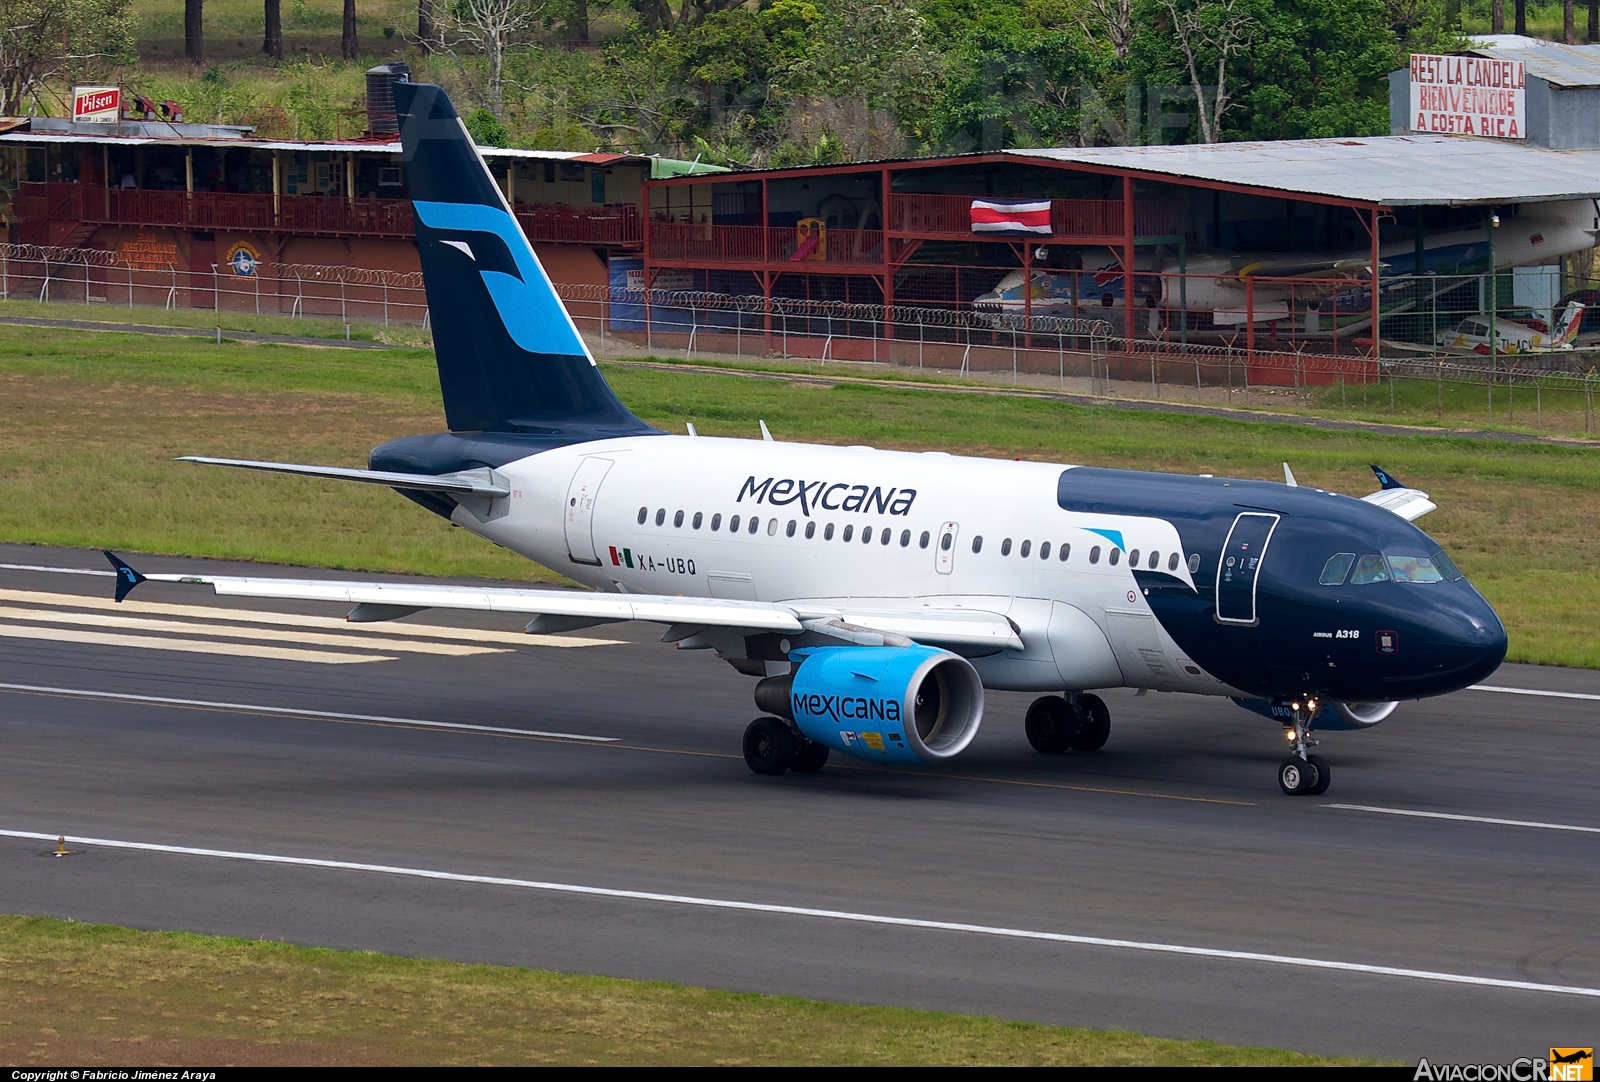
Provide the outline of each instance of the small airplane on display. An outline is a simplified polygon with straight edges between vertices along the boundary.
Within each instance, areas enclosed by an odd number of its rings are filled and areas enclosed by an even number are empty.
[[[1307,331],[1312,334],[1332,334],[1336,317],[1342,334],[1361,329],[1370,318],[1371,250],[1352,250],[1336,253],[1241,253],[1197,248],[1183,257],[1141,258],[1135,264],[1134,287],[1137,304],[1153,299],[1166,308],[1210,313],[1215,327],[1286,320],[1311,303],[1327,309]],[[1024,311],[1023,278],[1032,282],[1026,308],[1032,315],[1094,318],[1099,307],[1120,312],[1126,282],[1118,256],[1114,252],[1079,270],[1013,270],[973,302],[976,310],[995,314],[1000,325],[1019,325]],[[1494,264],[1497,271],[1535,263],[1552,264],[1565,255],[1592,249],[1600,237],[1600,209],[1592,199],[1529,204],[1494,228]],[[1443,278],[1486,273],[1491,250],[1483,227],[1425,236],[1420,273]],[[1380,249],[1380,294],[1401,286],[1399,280],[1419,273],[1414,240],[1385,243]]]
[[[1558,319],[1553,334],[1549,329],[1501,317],[1494,317],[1494,351],[1507,355],[1513,355],[1573,350],[1582,326],[1582,315],[1587,306],[1580,301],[1571,301]],[[1456,327],[1439,331],[1436,344],[1487,355],[1491,353],[1490,315],[1478,314],[1463,319]]]
[[[118,601],[143,580],[210,585],[218,595],[342,602],[352,621],[395,619],[430,607],[526,614],[530,632],[556,633],[621,621],[656,622],[679,650],[711,650],[751,678],[761,715],[744,731],[743,756],[757,774],[819,770],[833,751],[877,764],[941,763],[963,752],[980,730],[987,688],[1041,692],[1023,722],[1028,741],[1041,753],[1099,750],[1110,734],[1110,713],[1096,689],[1125,687],[1226,697],[1283,725],[1289,744],[1277,776],[1285,794],[1322,793],[1331,778],[1313,729],[1367,729],[1390,717],[1398,701],[1450,693],[1482,680],[1502,662],[1507,636],[1493,609],[1413,520],[1436,505],[1377,468],[1380,490],[1362,498],[1286,483],[780,442],[721,438],[669,435],[640,421],[613,395],[443,90],[402,81],[394,89],[449,432],[399,438],[372,451],[368,470],[202,457],[187,461],[387,486],[465,529],[569,576],[595,592],[178,574],[143,575],[115,556]]]

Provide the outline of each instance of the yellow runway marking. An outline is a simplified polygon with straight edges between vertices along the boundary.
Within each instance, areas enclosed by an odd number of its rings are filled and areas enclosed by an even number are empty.
[[[90,645],[112,646],[326,664],[348,664],[398,660],[392,655],[341,653],[239,643],[215,642],[181,638],[115,634],[63,628],[44,628],[14,625],[0,625],[0,637],[65,642]]]
[[[338,635],[304,631],[291,631],[169,620],[56,611],[0,606],[0,618],[101,627],[117,630],[174,632],[304,645],[377,649],[451,656],[466,656],[489,653],[505,653],[510,651],[492,647],[392,639],[387,640],[355,634]]]
[[[333,631],[357,628],[364,634],[440,638],[461,641],[560,647],[564,648],[626,644],[624,640],[613,640],[570,635],[545,635],[420,624],[365,623],[352,624],[341,618],[204,606],[149,602],[130,599],[119,604],[106,597],[6,589],[0,589],[0,601],[160,616],[172,616],[321,629]]]

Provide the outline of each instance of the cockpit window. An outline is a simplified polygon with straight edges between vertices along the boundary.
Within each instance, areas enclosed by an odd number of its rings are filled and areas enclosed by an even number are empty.
[[[1448,581],[1461,581],[1464,576],[1444,551],[1440,550],[1433,554],[1432,559],[1434,564]]]
[[[1415,583],[1438,582],[1443,581],[1444,577],[1431,557],[1388,554],[1386,558],[1394,581]]]
[[[1357,561],[1349,582],[1353,585],[1361,585],[1389,581],[1389,572],[1382,556],[1377,554],[1364,554]]]
[[[1338,553],[1331,557],[1326,563],[1319,580],[1321,585],[1342,585],[1356,558],[1354,553]]]

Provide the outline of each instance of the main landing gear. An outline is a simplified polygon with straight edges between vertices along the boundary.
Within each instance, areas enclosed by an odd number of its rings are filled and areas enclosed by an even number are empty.
[[[1279,786],[1286,795],[1320,795],[1328,789],[1331,779],[1331,769],[1321,756],[1307,753],[1308,748],[1317,746],[1320,742],[1310,736],[1312,720],[1316,715],[1320,705],[1314,700],[1293,703],[1291,720],[1285,725],[1286,739],[1294,744],[1292,753],[1281,761],[1278,770]]]
[[[798,773],[814,773],[824,766],[829,756],[829,747],[804,738],[787,721],[769,716],[755,719],[746,729],[743,739],[743,753],[748,766],[757,774],[778,775],[790,769]]]
[[[1069,697],[1053,696],[1041,697],[1032,703],[1026,715],[1025,730],[1030,745],[1037,751],[1048,754],[1059,754],[1069,749],[1082,752],[1096,751],[1104,745],[1110,734],[1109,711],[1101,698],[1091,694],[1075,694]]]

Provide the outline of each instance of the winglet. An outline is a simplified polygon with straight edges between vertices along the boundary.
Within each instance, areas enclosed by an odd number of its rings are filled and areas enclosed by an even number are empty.
[[[1380,484],[1380,488],[1384,490],[1397,489],[1403,489],[1408,487],[1379,466],[1371,463],[1369,467],[1375,475]]]
[[[102,551],[117,573],[115,592],[115,601],[121,603],[131,590],[139,584],[146,581],[146,577],[138,572],[123,560],[109,550]]]
[[[1285,479],[1285,484],[1290,487],[1298,487],[1298,484],[1287,462],[1283,462],[1283,467]]]

